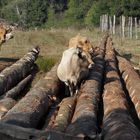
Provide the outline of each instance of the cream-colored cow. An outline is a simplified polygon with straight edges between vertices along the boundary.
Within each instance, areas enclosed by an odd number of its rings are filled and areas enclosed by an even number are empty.
[[[0,44],[6,41],[7,40],[11,39],[13,36],[12,32],[11,34],[12,30],[9,26],[8,28],[1,25],[0,28]]]

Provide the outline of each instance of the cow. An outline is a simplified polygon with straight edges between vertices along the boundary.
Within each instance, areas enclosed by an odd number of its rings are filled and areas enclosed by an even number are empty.
[[[88,56],[87,55],[83,50],[82,48],[78,47],[71,47],[73,48],[69,48],[63,52],[62,58],[59,65],[58,66],[57,71],[57,75],[60,80],[65,83],[65,84],[69,89],[70,95],[73,96],[75,92],[77,93],[81,83],[88,75],[89,71],[90,63],[88,60]]]
[[[13,36],[14,35],[10,32],[12,32],[12,28],[8,27],[9,28],[2,26],[0,26],[0,44],[6,41],[7,40],[11,39]]]
[[[92,65],[93,62],[91,56],[93,53],[93,46],[87,37],[82,36],[79,34],[74,37],[70,39],[68,47],[70,48],[73,47],[77,47],[77,46],[83,49],[83,50],[86,54],[87,55],[89,60]]]

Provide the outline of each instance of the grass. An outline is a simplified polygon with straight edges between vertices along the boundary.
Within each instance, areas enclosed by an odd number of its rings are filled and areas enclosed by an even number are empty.
[[[53,65],[54,67],[54,64],[58,61],[56,59],[49,57],[51,58],[43,57],[40,56],[40,58],[39,56],[36,62],[36,63],[38,66],[39,70],[45,72],[49,71],[52,67]]]
[[[70,38],[78,34],[79,33],[84,36],[87,36],[91,41],[93,45],[94,46],[95,46],[99,43],[101,38],[103,34],[101,33],[99,29],[95,28],[88,30],[90,29],[81,29],[79,30],[74,28],[70,28],[64,29],[65,28],[59,29],[53,29],[53,28],[49,30],[45,29],[24,31],[15,31],[14,38],[10,40],[2,46],[1,52],[0,53],[0,57],[6,58],[9,57],[19,58],[21,57],[30,50],[34,46],[39,45],[41,49],[40,56],[36,62],[40,69],[40,70],[47,71],[60,59],[64,50],[67,49],[68,43]],[[125,38],[120,38],[118,34],[117,36],[113,36],[114,47],[124,56],[128,58],[129,55],[129,59],[133,64],[137,65],[139,63],[140,59],[140,40]]]

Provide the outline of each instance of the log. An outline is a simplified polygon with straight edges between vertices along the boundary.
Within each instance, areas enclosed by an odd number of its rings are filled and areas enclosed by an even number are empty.
[[[84,140],[84,138],[78,137],[74,137],[67,134],[53,131],[42,131],[31,128],[25,128],[13,125],[11,125],[4,123],[0,122],[0,136],[1,140],[31,140],[29,139],[36,140]]]
[[[99,100],[101,93],[102,80],[103,76],[104,61],[103,56],[104,58],[104,53],[107,36],[102,40],[99,53],[93,60],[94,60],[94,65],[90,70],[89,77],[81,87],[79,93],[80,94],[77,98],[77,102],[75,110],[71,123],[66,130],[66,134],[67,133],[73,136],[79,136],[93,138],[93,140],[96,136],[97,132],[97,112]]]
[[[64,132],[66,128],[70,122],[74,111],[76,102],[76,98],[74,97],[68,97],[64,99],[63,99],[61,103],[60,102],[60,107],[57,115],[55,119],[54,124],[52,128],[52,130],[63,132]]]
[[[57,95],[61,87],[61,83],[56,75],[57,65],[53,67],[51,71],[47,73],[45,77],[37,82],[35,86],[27,93],[25,97],[20,100],[3,118],[2,121],[7,123],[25,127],[37,128],[39,123],[44,115],[46,114],[49,108],[52,103],[51,96],[53,95]]]
[[[16,104],[16,101],[10,98],[7,98],[0,100],[0,118],[1,120],[3,116]]]
[[[4,98],[8,98],[17,99],[18,97],[25,88],[27,85],[27,83],[28,85],[30,81],[31,83],[32,75],[29,75],[19,83],[13,88],[4,94]]]
[[[59,107],[57,106],[51,108],[50,106],[49,113],[47,115],[43,129],[46,129],[44,130],[48,131],[53,127],[55,118],[56,118],[56,116],[58,113]]]
[[[13,87],[24,78],[30,73],[31,69],[31,68],[33,65],[35,61],[38,56],[39,52],[39,49],[38,48],[34,48],[33,50],[28,53],[22,58],[15,63],[9,67],[3,70],[0,74],[0,95],[4,94],[7,91]]]
[[[133,103],[134,103],[135,109],[137,113],[139,120],[140,118],[140,92],[139,94],[140,88],[140,80],[139,75],[135,71],[129,61],[126,60],[126,59],[119,56],[116,58],[118,59],[118,63],[120,71],[122,75],[124,82],[125,80],[127,90],[128,90],[129,95]]]
[[[134,139],[138,139],[140,138],[140,134],[139,131],[135,125],[130,115],[127,106],[128,108],[128,102],[126,98],[125,92],[123,90],[122,85],[118,71],[116,59],[114,50],[112,45],[112,41],[111,38],[109,38],[107,43],[106,50],[106,54],[105,59],[106,63],[105,72],[105,82],[103,95],[104,111],[103,123],[102,134],[102,138],[100,139],[108,140],[112,140],[117,139],[122,140],[126,139],[129,140]]]

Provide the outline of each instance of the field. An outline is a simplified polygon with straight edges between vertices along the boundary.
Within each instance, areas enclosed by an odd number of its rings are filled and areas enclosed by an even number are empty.
[[[93,139],[96,138],[97,140],[106,139],[127,139],[140,138],[139,132],[140,128],[139,122],[140,114],[140,104],[139,100],[140,80],[139,75],[132,67],[129,61],[123,58],[126,57],[133,65],[138,67],[140,57],[138,48],[140,44],[139,40],[131,40],[127,38],[121,39],[117,36],[113,36],[113,43],[110,36],[101,37],[105,34],[96,29],[92,30],[86,29],[81,30],[67,29],[53,29],[51,30],[27,31],[16,31],[13,39],[4,43],[1,49],[1,58],[0,67],[1,69],[10,65],[20,58],[15,64],[1,72],[0,91],[1,96],[0,105],[0,119],[1,117],[0,126],[0,135],[4,133],[3,139],[9,138],[11,140],[11,137],[15,139],[38,139],[51,137],[52,140],[60,139],[64,140],[68,139],[77,140],[83,140],[83,138]],[[64,50],[67,49],[68,43],[70,38],[78,34],[78,33],[88,37],[95,48],[100,43],[99,48],[101,49],[95,51],[93,57],[94,64],[89,70],[89,74],[86,80],[81,85],[78,93],[71,97],[68,97],[64,94],[66,90],[64,84],[58,78],[56,73],[58,65],[55,65],[61,57]],[[37,48],[28,53],[27,52],[36,45],[40,46],[41,51],[39,55]],[[112,43],[116,50],[124,57],[117,56],[112,46]],[[33,65],[35,61],[37,65]],[[1,124],[5,121],[4,125]]]
[[[15,31],[14,36],[15,37],[3,45],[1,49],[0,56],[4,58],[20,58],[34,46],[40,45],[41,51],[39,59],[39,63],[43,63],[45,61],[49,61],[50,64],[52,60],[53,65],[61,56],[63,51],[66,49],[70,38],[78,34],[79,33],[84,36],[87,36],[91,41],[94,46],[98,45],[99,42],[101,37],[102,37],[103,33],[101,33],[99,29],[87,30],[89,29],[74,30],[76,29],[62,29],[40,30],[36,31],[32,30],[28,31]],[[140,57],[140,40],[125,38],[123,39],[118,36],[113,36],[114,47],[123,55],[133,62],[133,64],[138,65]]]

